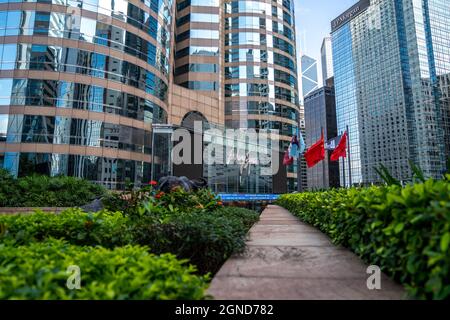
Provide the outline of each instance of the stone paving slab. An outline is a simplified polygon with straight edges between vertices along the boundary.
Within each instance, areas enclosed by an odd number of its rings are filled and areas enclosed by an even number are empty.
[[[215,278],[209,292],[216,300],[394,300],[403,299],[403,292],[398,287],[390,282],[385,283],[381,290],[368,290],[364,279],[351,280],[345,279],[324,279],[290,278],[250,277],[224,277],[220,276]]]
[[[308,232],[317,232],[317,230],[313,227],[305,225],[297,224],[281,225],[259,224],[259,223],[252,227],[251,231],[249,232],[255,233],[262,232],[267,234],[281,232],[285,233],[289,233]]]
[[[349,279],[367,279],[366,268],[365,264],[357,257],[346,249],[337,249],[333,247],[281,247],[249,246],[243,254],[232,257],[229,262],[224,265],[219,275],[224,276],[249,277],[263,277],[268,276],[276,278],[335,278],[337,277]],[[279,270],[282,268],[283,272],[274,273],[274,270]]]
[[[355,255],[347,249],[333,245],[329,238],[318,230],[300,221],[284,209],[277,206],[268,206],[261,216],[259,222],[251,228],[245,252],[241,254],[235,255],[228,260],[214,278],[209,289],[208,293],[217,299],[246,299],[250,300],[281,299],[291,300],[308,299],[329,299],[333,300],[346,299],[401,299],[406,295],[402,287],[383,275],[381,279],[381,290],[368,290],[366,283],[369,276],[366,272],[368,266]]]

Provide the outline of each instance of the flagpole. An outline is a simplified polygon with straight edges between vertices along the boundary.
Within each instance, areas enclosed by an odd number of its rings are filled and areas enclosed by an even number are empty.
[[[352,179],[351,164],[350,139],[349,128],[347,124],[346,128],[347,134],[347,145],[348,159],[349,177],[349,185],[351,188],[352,184]]]
[[[297,174],[297,178],[298,188],[297,188],[300,193],[303,192],[302,184],[301,169],[301,158],[299,155],[297,162],[297,168],[298,166]]]
[[[346,188],[346,183],[345,168],[345,159],[342,159],[342,172],[343,176],[342,174],[343,178],[343,187]],[[342,132],[341,135],[342,137]]]
[[[326,188],[325,183],[326,178],[325,167],[325,161],[328,157],[328,152],[329,151],[325,150],[325,158],[322,162],[322,182],[324,190]],[[326,140],[324,132],[323,127],[323,126],[321,126],[321,136],[323,136],[324,140],[325,142]]]

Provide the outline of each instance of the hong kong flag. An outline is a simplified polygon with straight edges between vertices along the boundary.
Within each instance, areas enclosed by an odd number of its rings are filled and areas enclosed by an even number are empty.
[[[322,131],[321,137],[322,138],[318,141],[308,149],[304,155],[308,168],[314,167],[314,166],[325,158],[324,137]]]
[[[345,158],[346,157],[347,149],[347,132],[343,132],[345,133],[343,134],[338,145],[333,152],[330,158],[331,161],[338,161],[341,157]]]

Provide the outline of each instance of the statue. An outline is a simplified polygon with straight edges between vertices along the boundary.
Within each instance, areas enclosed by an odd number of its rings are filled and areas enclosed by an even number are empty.
[[[175,188],[180,187],[187,192],[196,191],[207,187],[208,183],[207,183],[206,179],[202,178],[194,179],[191,180],[184,176],[180,177],[170,176],[165,176],[160,179],[158,183],[158,190],[168,193],[172,191]]]

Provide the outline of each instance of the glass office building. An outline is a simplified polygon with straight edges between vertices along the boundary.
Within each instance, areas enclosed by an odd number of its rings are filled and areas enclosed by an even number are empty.
[[[123,189],[127,181],[139,185],[152,179],[152,170],[160,175],[172,173],[171,168],[169,131],[183,125],[189,113],[200,114],[212,127],[278,130],[281,134],[281,151],[286,149],[293,134],[297,132],[300,110],[298,93],[293,0],[22,0],[0,0],[0,167],[7,169],[17,177],[35,172],[51,175],[70,175],[89,179],[113,189]],[[284,175],[284,184],[292,190],[297,189],[297,166],[292,164]],[[273,190],[265,182],[256,187],[247,179],[245,190]]]
[[[281,137],[281,150],[287,149],[290,139],[297,131],[299,123],[299,99],[296,56],[294,0],[261,1],[231,0],[224,2],[224,85],[225,107],[225,126],[231,128],[251,128],[269,130],[279,130]],[[297,163],[287,168],[288,182],[288,190],[297,190]]]
[[[323,87],[314,91],[304,98],[305,110],[305,132],[306,130],[305,141],[306,145],[310,146],[320,139],[323,131],[325,141],[331,140],[341,134],[337,130],[336,113],[334,87]],[[307,169],[307,184],[308,190],[320,190],[340,187],[339,178],[339,163],[330,161],[331,151],[326,150],[326,155],[325,159],[312,168]]]
[[[175,69],[175,83],[189,89],[200,91],[205,94],[218,97],[222,91],[220,87],[220,32],[221,28],[220,9],[220,0],[177,0],[176,22]]]
[[[318,76],[317,61],[313,58],[306,55],[302,55],[301,59],[302,77],[302,86],[303,98],[304,98],[311,93],[319,88],[318,83]]]
[[[16,176],[24,176],[34,172],[51,175],[69,175],[85,178],[105,185],[113,189],[123,189],[126,182],[140,183],[150,178],[151,146],[151,124],[167,122],[168,94],[169,85],[172,12],[173,0],[45,0],[11,1],[0,0],[0,167],[7,169]]]
[[[439,178],[445,170],[450,144],[449,120],[450,106],[449,97],[450,45],[448,36],[450,32],[450,3],[446,0],[426,0],[422,1],[402,0],[363,0],[356,4],[332,22],[332,38],[338,131],[343,131],[349,126],[351,158],[351,173],[347,170],[345,178],[341,175],[341,184],[357,183],[368,184],[381,181],[375,169],[382,164],[397,178],[405,182],[411,180],[412,174],[409,164],[410,160],[421,167],[426,176]]]

